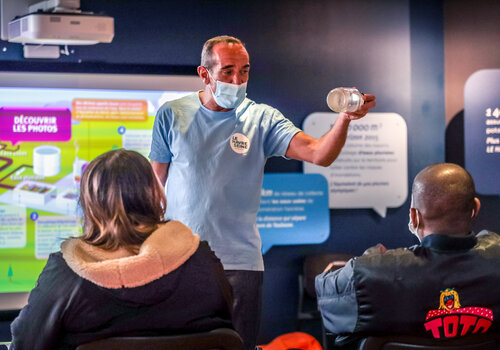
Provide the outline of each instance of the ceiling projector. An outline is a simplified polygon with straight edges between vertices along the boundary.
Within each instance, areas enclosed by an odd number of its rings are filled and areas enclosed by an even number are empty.
[[[108,16],[82,13],[52,13],[38,11],[40,12],[31,13],[18,17],[9,22],[8,27],[8,41],[17,43],[28,44],[51,45],[90,45],[100,43],[110,43],[114,36],[114,19]]]

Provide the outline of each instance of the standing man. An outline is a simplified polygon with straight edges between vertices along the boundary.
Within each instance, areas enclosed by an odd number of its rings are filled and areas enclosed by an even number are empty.
[[[201,64],[196,71],[206,86],[203,90],[165,104],[159,110],[155,120],[150,157],[152,166],[162,184],[167,183],[167,217],[184,223],[208,242],[222,262],[234,293],[233,322],[244,341],[247,349],[254,349],[259,326],[263,272],[264,267],[261,251],[261,241],[256,225],[265,161],[272,156],[281,156],[328,166],[336,159],[345,142],[350,121],[364,116],[376,104],[374,95],[364,95],[365,104],[355,113],[341,113],[333,128],[319,139],[309,136],[296,127],[277,110],[267,105],[256,103],[246,97],[246,88],[249,77],[250,63],[248,53],[240,39],[228,36],[218,36],[207,41],[202,49]]]

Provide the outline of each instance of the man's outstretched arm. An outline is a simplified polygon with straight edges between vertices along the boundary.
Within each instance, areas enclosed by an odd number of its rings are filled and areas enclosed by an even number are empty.
[[[332,164],[341,151],[346,141],[348,129],[350,121],[362,118],[368,113],[369,109],[375,107],[375,95],[364,94],[363,98],[366,102],[356,112],[344,113],[340,113],[338,118],[333,127],[324,135],[321,138],[317,139],[303,132],[297,133],[290,142],[288,149],[286,153],[286,157],[308,162],[323,166],[328,166]]]

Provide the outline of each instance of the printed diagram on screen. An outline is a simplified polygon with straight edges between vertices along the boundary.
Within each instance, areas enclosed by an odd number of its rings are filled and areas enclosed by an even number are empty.
[[[50,253],[58,251],[63,240],[81,234],[81,215],[78,205],[79,188],[83,173],[88,163],[101,154],[114,149],[124,148],[134,150],[146,156],[149,152],[155,115],[160,105],[166,101],[184,96],[191,91],[117,90],[6,87],[0,87],[0,292],[22,292],[31,290]]]
[[[112,149],[123,148],[135,150],[147,156],[150,146],[154,116],[161,100],[165,100],[164,94],[156,92],[60,89],[0,88],[0,202],[63,215],[76,216],[79,185],[82,173],[89,161],[102,153]],[[182,93],[174,94],[169,92],[171,98],[179,97]]]

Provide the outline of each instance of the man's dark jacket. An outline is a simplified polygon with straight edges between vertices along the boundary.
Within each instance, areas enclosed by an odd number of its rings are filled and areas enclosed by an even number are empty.
[[[476,236],[472,233],[464,237],[455,237],[439,234],[433,234],[425,237],[421,244],[408,248],[389,250],[384,253],[371,253],[350,260],[344,268],[336,271],[327,271],[316,277],[316,287],[319,307],[322,314],[325,327],[335,334],[348,335],[407,334],[419,334],[434,337],[433,330],[442,338],[452,335],[459,335],[465,327],[460,314],[488,309],[492,311],[493,319],[490,330],[500,329],[500,294],[498,290],[500,283],[500,236],[494,233],[483,231]],[[449,326],[444,335],[444,329],[435,323],[426,325],[426,318],[431,310],[439,310],[441,293],[450,304],[450,293],[460,304],[460,309],[439,311],[433,313],[458,313],[456,317],[444,322]],[[470,324],[466,330],[468,334],[474,330],[475,324]],[[451,328],[455,325],[447,322],[451,320],[457,324],[457,329]],[[482,332],[482,328],[478,328],[477,332]],[[465,318],[471,322],[472,318]]]

